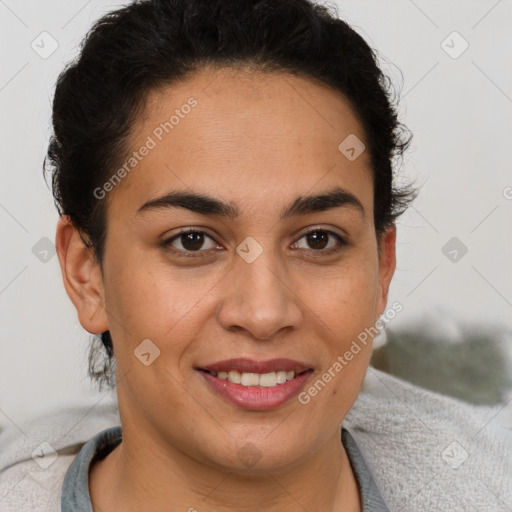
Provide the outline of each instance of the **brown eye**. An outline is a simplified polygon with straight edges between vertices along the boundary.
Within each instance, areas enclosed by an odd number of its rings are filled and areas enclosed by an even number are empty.
[[[306,236],[309,244],[312,248],[321,250],[325,248],[328,243],[329,239],[329,233],[316,231],[307,234]]]
[[[204,242],[204,233],[193,232],[180,235],[180,241],[183,247],[187,250],[192,250],[192,251],[200,249]]]
[[[301,249],[310,250],[314,252],[318,252],[322,255],[326,255],[334,253],[342,249],[343,246],[347,245],[344,239],[336,233],[327,230],[315,229],[303,235],[299,240],[305,239],[308,247],[298,247],[299,241],[294,244],[297,248]],[[334,239],[334,243],[329,246],[329,241]]]
[[[166,247],[174,252],[181,253],[185,256],[194,255],[189,253],[204,252],[217,246],[216,245],[215,241],[208,235],[205,232],[197,230],[185,230],[163,241],[162,246]],[[204,248],[204,243],[208,239],[212,242],[210,247]]]

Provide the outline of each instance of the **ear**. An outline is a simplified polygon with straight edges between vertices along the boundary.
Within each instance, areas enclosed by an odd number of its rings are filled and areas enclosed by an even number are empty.
[[[377,313],[379,316],[384,313],[386,307],[390,283],[394,273],[396,265],[396,227],[393,225],[385,230],[380,236],[378,240],[379,248],[379,292],[377,306]]]
[[[55,242],[65,288],[68,295],[76,308],[80,324],[90,333],[97,334],[108,330],[108,324],[104,306],[104,294],[103,281],[99,265],[96,261],[92,250],[85,245],[78,231],[67,215],[62,215],[58,221]]]

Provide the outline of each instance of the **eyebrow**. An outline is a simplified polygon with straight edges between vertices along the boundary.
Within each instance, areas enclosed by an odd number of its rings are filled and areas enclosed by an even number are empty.
[[[137,210],[137,214],[152,210],[166,210],[170,208],[183,208],[202,215],[229,218],[235,220],[239,215],[239,210],[237,206],[204,194],[187,192],[176,190],[146,202]],[[358,209],[364,218],[365,210],[361,202],[354,194],[340,187],[335,188],[316,195],[299,196],[281,212],[280,219],[284,220],[301,215],[325,211],[341,207],[348,207]]]

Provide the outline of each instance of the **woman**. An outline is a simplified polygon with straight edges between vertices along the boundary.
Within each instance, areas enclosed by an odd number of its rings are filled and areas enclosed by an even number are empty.
[[[390,410],[380,390],[374,388],[374,400],[390,411],[384,422],[374,426],[386,414],[358,399],[368,371],[374,337],[385,320],[400,311],[400,304],[387,305],[388,290],[395,267],[395,221],[415,193],[393,186],[393,159],[408,147],[373,52],[359,35],[325,8],[305,0],[241,1],[148,0],[134,3],[103,17],[88,34],[78,59],[59,76],[53,106],[54,135],[47,150],[59,218],[56,243],[64,284],[84,329],[101,337],[105,351],[105,371],[95,376],[116,385],[120,421],[98,430],[91,422],[86,443],[60,432],[32,455],[50,463],[34,477],[51,479],[37,491],[30,487],[36,510],[97,511],[340,511],[409,510],[458,510],[475,478],[484,478],[510,438],[490,427],[484,440],[451,446],[451,467],[439,452],[440,471],[452,473],[462,456],[458,445],[477,461],[486,460],[482,473],[459,479],[459,490],[448,484],[449,475],[424,493],[426,454],[414,452],[414,442],[431,446],[438,432],[421,433],[409,444],[404,424],[402,453],[397,451],[395,423],[421,421],[421,412],[409,413],[396,400]],[[503,461],[495,482],[484,481],[475,496],[494,511],[510,497],[510,466]],[[445,431],[458,427],[457,403],[387,378],[415,404],[419,397],[454,413]],[[19,454],[3,471],[4,504],[15,507],[13,468],[24,466]],[[479,422],[475,412],[467,408],[462,430]],[[404,465],[411,481],[394,479]],[[370,437],[364,437],[365,426],[373,425]],[[349,412],[355,420],[349,432]]]

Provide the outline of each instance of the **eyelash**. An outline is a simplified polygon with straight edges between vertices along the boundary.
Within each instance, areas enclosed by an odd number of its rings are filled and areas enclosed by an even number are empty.
[[[181,236],[192,233],[198,234],[202,234],[214,241],[214,239],[204,231],[190,228],[186,228],[169,238],[164,240],[159,244],[167,250],[182,257],[201,257],[201,253],[207,252],[207,250],[190,251],[190,250],[177,249],[171,245],[176,240],[180,238]],[[313,233],[326,233],[333,236],[338,242],[338,244],[328,249],[310,249],[314,253],[319,253],[318,256],[330,256],[342,250],[347,244],[346,240],[336,233],[332,231],[324,229],[316,228],[305,233],[298,239],[296,243],[303,238]],[[309,250],[307,249],[300,249],[303,250]]]

